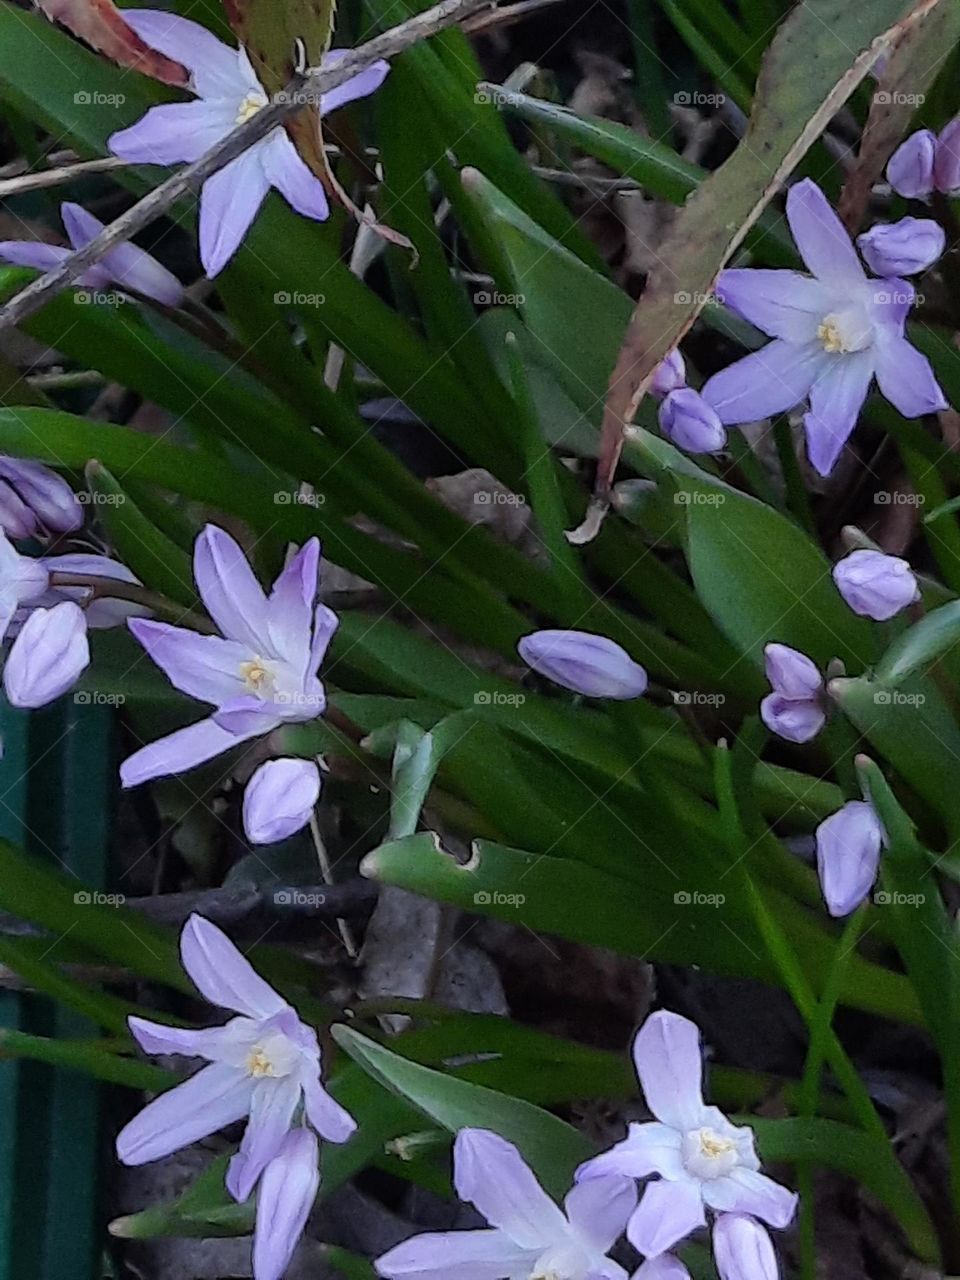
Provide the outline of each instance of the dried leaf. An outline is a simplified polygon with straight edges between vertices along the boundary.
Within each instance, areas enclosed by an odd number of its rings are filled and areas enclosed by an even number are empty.
[[[120,11],[111,0],[37,0],[38,7],[52,21],[58,22],[93,48],[121,66],[135,69],[161,82],[178,87],[188,84],[189,74],[183,66],[152,49],[127,25]]]

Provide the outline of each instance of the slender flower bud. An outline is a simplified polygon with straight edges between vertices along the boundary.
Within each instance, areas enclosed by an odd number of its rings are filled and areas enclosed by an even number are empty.
[[[921,597],[915,574],[906,560],[870,549],[860,549],[852,552],[834,566],[832,576],[843,599],[855,613],[879,621],[887,620]]]
[[[62,533],[72,532],[80,528],[83,522],[83,509],[70,485],[60,476],[42,463],[0,455],[0,477],[10,486],[40,524],[50,531]],[[11,536],[24,536],[14,532]]]
[[[685,385],[685,362],[678,348],[674,348],[660,363],[655,370],[650,386],[651,393],[658,396],[665,396]]]
[[[764,651],[766,675],[774,691],[789,700],[810,699],[818,697],[823,688],[823,679],[814,662],[807,656],[788,646],[774,642],[767,645]]]
[[[12,646],[3,671],[3,685],[10,703],[18,708],[36,708],[52,702],[70,687],[90,662],[90,656],[85,618],[79,606],[71,602],[64,602],[51,609],[37,608],[27,619]]]
[[[723,1213],[717,1218],[713,1231],[714,1259],[720,1280],[778,1280],[779,1272],[775,1252],[768,1232],[752,1217],[737,1213]]]
[[[915,132],[896,149],[888,163],[886,173],[887,180],[894,191],[906,198],[927,199],[934,191],[934,168],[937,149],[937,137],[927,129]]]
[[[312,1131],[306,1127],[294,1128],[283,1138],[277,1155],[268,1163],[262,1176],[258,1197],[253,1248],[253,1269],[256,1280],[281,1280],[304,1229],[319,1188],[318,1143]]]
[[[522,638],[518,645],[519,654],[535,671],[567,689],[585,696],[625,700],[641,696],[647,688],[647,675],[643,667],[634,661],[620,645],[606,637],[574,630],[540,630]]]
[[[866,898],[876,878],[884,835],[880,822],[872,806],[864,801],[850,801],[818,825],[816,832],[816,844],[818,871],[822,890],[829,913],[836,918],[848,915]]]
[[[320,794],[321,780],[318,767],[312,760],[288,758],[269,760],[257,768],[248,782],[243,799],[243,824],[248,839],[254,844],[270,844],[287,838],[305,826],[309,821]]]
[[[956,117],[945,126],[938,138],[934,166],[934,179],[937,190],[948,195],[956,194],[960,188],[960,117]]]
[[[811,740],[822,728],[826,718],[823,696],[823,680],[815,664],[807,656],[792,648],[778,643],[771,643],[765,647],[765,667],[773,692],[762,700],[760,707],[761,719],[770,730],[786,740],[800,744]]]
[[[913,274],[924,271],[937,261],[944,251],[946,239],[944,230],[934,220],[906,217],[893,224],[877,224],[858,237],[857,242],[863,257],[872,271],[879,276],[887,278]]]
[[[668,439],[682,449],[696,453],[718,452],[726,444],[726,432],[716,412],[697,391],[689,387],[681,387],[670,392],[661,403],[658,418],[661,430]]]

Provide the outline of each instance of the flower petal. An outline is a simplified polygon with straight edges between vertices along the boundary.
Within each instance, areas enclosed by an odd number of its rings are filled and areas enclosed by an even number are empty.
[[[719,277],[716,291],[721,301],[732,310],[769,335],[797,343],[805,343],[815,340],[819,323],[831,308],[832,296],[823,283],[793,270],[727,269]]]
[[[14,641],[3,669],[3,686],[10,704],[19,708],[39,708],[55,700],[70,688],[90,662],[90,651],[83,611],[74,602],[64,601],[50,609],[36,608],[29,616]]]
[[[318,1074],[310,1074],[302,1082],[306,1114],[311,1124],[323,1139],[337,1143],[346,1142],[356,1130],[358,1124],[346,1109],[341,1106],[323,1086]]]
[[[268,733],[278,726],[285,717],[280,713],[288,704],[281,705],[265,701],[254,695],[244,694],[228,700],[215,711],[212,718],[221,727],[241,739]],[[286,717],[292,719],[313,718],[323,712],[323,702],[313,704],[314,708],[310,716],[300,717],[295,715]]]
[[[209,1003],[261,1021],[289,1010],[290,1006],[256,971],[222,930],[202,916],[193,913],[182,930],[180,943],[183,966],[197,988]]]
[[[691,1020],[667,1010],[660,1010],[650,1015],[636,1035],[633,1046],[634,1063],[647,1105],[655,1117],[665,1125],[682,1132],[698,1126],[704,1105],[702,1095],[702,1055],[699,1030]]]
[[[124,1164],[138,1166],[164,1157],[238,1120],[247,1113],[252,1095],[252,1079],[244,1072],[220,1063],[207,1066],[187,1080],[153,1100],[121,1130],[116,1142],[117,1156]]]
[[[693,1231],[704,1225],[706,1220],[701,1192],[701,1183],[692,1181],[672,1182],[661,1180],[648,1184],[638,1207],[627,1225],[627,1239],[645,1256],[656,1256],[669,1250]]]
[[[826,720],[826,713],[820,701],[812,699],[791,699],[773,692],[762,700],[760,706],[761,719],[769,730],[788,741],[801,745],[811,740],[820,732]]]
[[[235,126],[236,109],[229,104],[194,101],[185,103],[169,103],[153,107],[135,124],[112,134],[106,142],[111,154],[132,162],[165,166],[196,161]]]
[[[655,1173],[670,1179],[683,1177],[683,1167],[680,1154],[682,1135],[678,1129],[658,1122],[630,1123],[627,1138],[580,1166],[576,1175],[578,1181],[616,1175],[643,1178]]]
[[[319,1188],[318,1145],[315,1137],[309,1129],[301,1127],[288,1134],[277,1155],[264,1170],[258,1195],[253,1247],[253,1269],[256,1280],[281,1280],[305,1227]]]
[[[164,672],[175,688],[201,701],[218,706],[232,698],[244,695],[249,691],[240,668],[252,659],[253,655],[244,645],[212,635],[205,635],[187,629],[148,619],[132,618],[128,624],[130,630],[152,659]]]
[[[797,1195],[764,1174],[748,1168],[738,1167],[725,1176],[703,1184],[703,1199],[710,1207],[718,1211],[744,1213],[761,1219],[776,1228],[783,1228],[789,1225],[794,1216],[798,1200]]]
[[[224,268],[235,253],[253,222],[270,188],[270,184],[262,160],[265,146],[261,143],[252,147],[205,181],[201,192],[199,228],[200,258],[207,276],[212,279]]]
[[[201,1057],[235,1066],[239,1065],[243,1048],[253,1044],[258,1034],[258,1025],[249,1019],[235,1018],[223,1026],[201,1029],[175,1027],[132,1016],[128,1020],[129,1029],[140,1047],[148,1054],[173,1054],[190,1057]]]
[[[267,598],[238,543],[225,531],[214,525],[207,525],[197,539],[194,551],[194,573],[198,589],[206,609],[224,636],[249,646],[255,653],[262,653],[269,645],[266,622],[269,612]]]
[[[336,613],[325,604],[319,603],[315,609],[309,669],[311,674],[316,673],[324,658],[328,647],[339,625],[339,619]]]
[[[810,179],[803,179],[790,188],[786,201],[786,213],[791,232],[800,254],[809,270],[828,285],[843,287],[864,282],[866,277],[851,239],[839,218],[818,186]]]
[[[473,1204],[492,1226],[500,1228],[522,1249],[545,1249],[566,1232],[566,1222],[558,1206],[548,1197],[514,1145],[491,1131],[466,1127],[458,1133],[454,1146],[454,1181],[458,1197]]]
[[[702,388],[703,398],[714,408],[722,422],[728,425],[755,421],[791,409],[805,399],[813,382],[821,371],[827,357],[820,343],[796,344],[776,339],[759,350],[751,353],[711,377]]]
[[[270,184],[278,190],[295,211],[306,217],[319,221],[325,221],[330,215],[329,201],[323,185],[301,158],[288,134],[281,129],[270,135],[262,149],[261,158],[265,174]]]
[[[631,1280],[691,1280],[690,1273],[686,1267],[678,1258],[671,1254],[666,1253],[655,1257],[648,1258],[634,1274]]]
[[[121,784],[125,787],[132,787],[154,778],[168,776],[187,771],[211,759],[245,740],[221,728],[212,719],[207,718],[170,734],[141,748],[126,759],[120,767]]]
[[[877,382],[883,395],[905,417],[912,418],[947,409],[949,405],[935,377],[928,359],[903,337],[881,334],[875,346]]]
[[[45,465],[33,461],[0,456],[0,475],[10,483],[35,514],[48,529],[64,533],[76,531],[83,525],[83,508],[71,487],[62,477]]]
[[[248,839],[254,844],[268,844],[283,840],[299,831],[309,822],[320,794],[321,780],[319,769],[314,760],[285,758],[266,761],[256,769],[245,787],[242,808],[243,827]]]
[[[776,642],[771,642],[764,647],[765,673],[774,691],[788,699],[800,700],[816,698],[823,691],[823,679],[817,666],[808,656],[789,646]]]
[[[238,68],[238,51],[218,39],[206,26],[165,11],[132,8],[123,12],[123,19],[147,45],[183,65],[191,72],[192,86],[198,95],[205,98],[244,96],[246,86]]]
[[[594,1249],[605,1255],[623,1233],[627,1222],[637,1206],[637,1192],[633,1178],[605,1177],[585,1180],[574,1185],[565,1198],[564,1206],[567,1217],[573,1227]]]
[[[847,916],[866,898],[877,877],[884,831],[872,805],[863,801],[849,801],[833,814],[820,823],[816,830],[816,846],[818,873],[825,901],[832,917]]]
[[[713,1244],[715,1261],[720,1280],[778,1280],[779,1271],[773,1245],[766,1230],[751,1217],[734,1214],[723,1214],[718,1217],[713,1230]]]
[[[829,475],[855,426],[874,374],[875,348],[862,351],[828,357],[833,362],[816,380],[810,390],[810,408],[804,417],[808,459],[821,476]]]
[[[268,604],[268,627],[274,651],[305,678],[310,658],[314,606],[319,583],[320,545],[318,539],[312,537],[289,561],[277,578],[270,593]]]
[[[390,1280],[404,1280],[409,1277],[419,1280],[450,1280],[453,1275],[459,1280],[498,1280],[517,1273],[528,1274],[537,1260],[537,1250],[521,1250],[504,1232],[497,1230],[469,1230],[416,1235],[398,1245],[376,1260],[374,1264],[377,1274]]]
[[[299,1082],[291,1076],[277,1079],[263,1078],[254,1085],[248,1123],[239,1149],[230,1160],[225,1182],[228,1192],[238,1202],[243,1203],[249,1196],[268,1163],[277,1156],[284,1139],[289,1131],[300,1096]]]
[[[380,87],[390,70],[389,63],[379,59],[339,86],[323,94],[321,100],[321,115],[325,116],[337,109],[351,102],[371,95]],[[339,61],[347,51],[343,50],[331,50],[323,57],[323,66],[330,66]]]

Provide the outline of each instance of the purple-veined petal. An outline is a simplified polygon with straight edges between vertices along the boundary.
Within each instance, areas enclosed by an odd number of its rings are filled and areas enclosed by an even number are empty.
[[[318,539],[312,538],[292,557],[274,582],[268,601],[268,625],[273,650],[305,677],[309,666],[314,608],[319,581],[320,547]]]
[[[0,479],[0,528],[9,537],[15,539],[30,537],[37,531],[37,521],[34,511],[20,496],[12,485]]]
[[[645,1257],[656,1256],[666,1252],[696,1229],[703,1226],[706,1221],[701,1193],[701,1183],[693,1181],[671,1182],[660,1180],[648,1184],[643,1193],[638,1207],[627,1225],[627,1238]]]
[[[0,530],[0,587],[15,603],[38,600],[47,590],[49,579],[49,573],[42,560],[20,554],[13,546],[4,533]]]
[[[177,277],[154,258],[151,254],[132,243],[122,242],[103,258],[103,264],[109,271],[113,280],[135,292],[170,307],[177,307],[182,303],[185,290]]]
[[[338,1143],[346,1142],[356,1130],[357,1124],[353,1117],[332,1096],[323,1086],[318,1073],[309,1073],[302,1081],[306,1114],[310,1123],[322,1138],[328,1141]]]
[[[326,221],[330,212],[328,197],[322,183],[312,172],[300,156],[286,131],[278,128],[266,141],[260,154],[263,168],[270,185],[276,188],[295,211],[306,217],[319,221]]]
[[[637,1190],[632,1178],[606,1177],[583,1180],[574,1185],[565,1198],[564,1207],[568,1219],[577,1233],[599,1252],[606,1254],[624,1231],[627,1222],[637,1206]]]
[[[311,818],[321,790],[320,772],[314,760],[281,758],[268,761],[258,767],[248,782],[244,793],[242,811],[244,830],[252,844],[270,844],[287,838],[303,828]]]
[[[934,182],[937,190],[946,195],[955,195],[960,188],[960,118],[955,117],[943,128],[936,141],[934,164]]]
[[[796,344],[777,338],[759,350],[751,353],[711,377],[702,388],[702,396],[715,409],[722,423],[729,425],[755,421],[791,409],[805,399],[813,382],[821,372],[828,357],[819,342]]]
[[[150,619],[133,618],[128,622],[129,629],[153,660],[163,671],[175,688],[199,700],[218,706],[230,699],[247,694],[247,686],[242,671],[243,666],[251,661],[253,654],[243,645],[217,636],[204,634]]]
[[[816,843],[818,874],[829,913],[836,918],[848,915],[866,898],[876,879],[883,837],[882,827],[873,806],[863,801],[850,801],[816,827]]]
[[[684,1132],[698,1125],[704,1106],[702,1094],[702,1055],[699,1030],[691,1020],[667,1010],[659,1010],[647,1018],[634,1039],[633,1050],[634,1063],[646,1103],[653,1115],[665,1125]]]
[[[236,124],[236,109],[231,103],[194,101],[185,103],[167,103],[150,108],[137,123],[111,135],[107,141],[109,152],[131,162],[165,166],[192,162],[198,159],[230,131]]]
[[[285,716],[281,713],[289,708],[271,702],[267,702],[254,695],[244,694],[228,700],[213,713],[213,719],[219,726],[240,739],[257,736],[270,732],[286,719],[312,718],[322,712],[322,707],[309,717]]]
[[[68,533],[79,529],[83,523],[83,509],[70,485],[60,476],[42,463],[4,456],[0,456],[0,475],[11,484],[40,520],[47,528],[56,532]]]
[[[866,350],[827,357],[834,362],[816,380],[810,390],[810,410],[803,416],[809,461],[821,476],[829,475],[855,426],[873,376],[876,354],[875,347]]]
[[[180,943],[183,966],[196,987],[209,1003],[261,1021],[289,1011],[289,1005],[256,971],[221,929],[201,916],[192,913],[182,931]]]
[[[378,1275],[390,1280],[449,1280],[497,1280],[517,1274],[529,1274],[538,1257],[538,1251],[520,1249],[504,1232],[497,1230],[468,1230],[416,1235],[396,1246],[376,1260],[374,1265]]]
[[[915,574],[906,559],[864,548],[855,550],[839,561],[832,570],[833,579],[843,599],[854,612],[877,621],[886,621],[920,598],[920,590]]]
[[[201,191],[199,229],[200,258],[207,276],[213,278],[220,273],[234,255],[257,215],[270,187],[262,159],[264,143],[256,144],[206,180]]]
[[[284,1139],[289,1131],[300,1096],[299,1082],[291,1076],[277,1079],[266,1078],[256,1081],[253,1091],[248,1121],[240,1147],[230,1161],[225,1181],[228,1192],[239,1203],[248,1198],[266,1166],[278,1154]]]
[[[680,448],[693,453],[708,453],[720,451],[726,444],[726,432],[716,412],[700,393],[690,387],[681,387],[665,396],[659,408],[658,419],[661,430],[665,437]]]
[[[876,224],[857,238],[858,247],[869,267],[876,275],[888,278],[913,274],[927,270],[943,253],[946,241],[945,232],[934,220],[905,217],[893,224]]]
[[[390,70],[389,64],[382,60],[378,60],[339,86],[323,94],[321,100],[321,112],[324,116],[349,103],[371,95],[380,87]],[[344,56],[347,50],[329,50],[323,59],[323,66],[333,65]]]
[[[269,613],[267,598],[238,543],[225,531],[214,525],[207,525],[196,540],[194,552],[194,575],[204,605],[223,635],[248,646],[257,653],[269,648],[269,636],[266,623]]]
[[[136,1016],[132,1016],[127,1020],[131,1033],[144,1052],[153,1055],[174,1054],[189,1057],[202,1057],[215,1062],[224,1062],[232,1066],[240,1066],[244,1049],[253,1045],[258,1034],[258,1025],[250,1019],[236,1018],[223,1026],[199,1029],[175,1027],[150,1021]]]
[[[131,787],[153,779],[188,771],[241,743],[244,739],[221,728],[210,717],[172,733],[141,748],[126,759],[120,766],[121,783],[125,787]]]
[[[256,1280],[281,1280],[305,1227],[319,1188],[318,1145],[315,1137],[309,1129],[302,1127],[290,1132],[283,1142],[280,1150],[264,1171],[258,1195],[253,1247],[253,1269]]]
[[[773,1245],[766,1230],[751,1217],[737,1214],[721,1214],[715,1223],[712,1236],[715,1263],[721,1280],[778,1280],[779,1271]]]
[[[786,201],[786,213],[791,232],[804,263],[813,274],[831,287],[840,288],[864,283],[865,275],[850,237],[839,218],[818,186],[810,179],[803,179],[790,188]]]
[[[132,602],[104,596],[91,601],[89,588],[59,586],[51,589],[51,603],[61,599],[73,599],[83,604],[88,630],[104,629],[125,624],[128,618],[147,615],[145,607]],[[139,579],[123,564],[106,556],[86,553],[66,553],[62,555],[41,557],[39,563],[50,573],[58,572],[88,576],[112,578],[140,586]]]
[[[154,1099],[121,1130],[116,1145],[118,1158],[125,1164],[137,1166],[160,1159],[238,1120],[247,1113],[252,1095],[252,1080],[246,1073],[233,1067],[218,1063],[206,1067],[185,1081]]]
[[[771,642],[765,646],[764,653],[766,676],[775,692],[789,699],[813,699],[823,691],[823,679],[817,666],[808,656],[793,648],[777,642]]]
[[[912,418],[947,409],[949,405],[935,377],[928,359],[903,337],[882,333],[878,338],[875,349],[877,382],[883,395],[905,417]]]
[[[666,1253],[655,1257],[648,1258],[634,1274],[631,1280],[691,1280],[690,1274],[687,1268],[678,1258],[671,1254]]]
[[[8,699],[13,706],[20,708],[37,708],[52,702],[71,687],[91,660],[86,625],[82,610],[73,602],[63,602],[50,609],[38,608],[33,611],[20,630],[12,646],[3,669],[3,685]]]
[[[894,152],[887,165],[886,174],[887,180],[894,191],[908,199],[928,199],[934,188],[935,159],[937,150],[937,136],[927,129],[913,132]]]
[[[72,250],[63,246],[48,244],[40,241],[20,240],[0,241],[0,260],[11,265],[30,267],[45,271],[58,265],[71,254]]]
[[[678,348],[673,348],[655,369],[650,385],[651,394],[663,397],[684,386],[686,381],[686,371],[684,358]]]
[[[826,713],[821,703],[816,700],[788,699],[776,693],[765,696],[760,705],[760,714],[764,724],[774,733],[788,741],[801,745],[811,740],[819,733],[826,721]]]
[[[808,343],[816,338],[818,325],[831,309],[834,295],[822,282],[794,271],[745,268],[724,270],[719,276],[716,293],[724,304],[768,335],[795,343]]]
[[[199,96],[206,98],[231,98],[238,94],[242,98],[247,88],[238,67],[238,51],[218,39],[206,26],[168,12],[146,9],[131,9],[123,14],[124,20],[146,44],[183,65],[191,72],[192,87]]]
[[[718,1211],[744,1213],[761,1219],[776,1228],[783,1228],[789,1225],[795,1215],[798,1196],[760,1171],[739,1167],[727,1175],[702,1184],[703,1199],[708,1206]]]
[[[623,647],[608,637],[588,632],[562,629],[544,629],[522,637],[517,646],[521,657],[535,671],[561,686],[584,696],[626,700],[641,696],[646,691],[648,679],[644,668],[632,659]]]
[[[314,616],[313,631],[309,669],[310,674],[316,673],[324,658],[328,647],[339,625],[339,619],[335,612],[321,602],[316,608]]]
[[[682,1133],[668,1124],[658,1122],[632,1123],[628,1126],[628,1136],[604,1152],[586,1162],[578,1168],[576,1176],[578,1181],[603,1177],[620,1176],[643,1178],[654,1172],[671,1179],[683,1177],[681,1154]]]
[[[549,1198],[513,1144],[487,1130],[468,1128],[459,1131],[454,1144],[454,1181],[458,1197],[473,1204],[491,1225],[505,1232],[522,1249],[544,1249],[561,1237],[566,1232],[566,1221],[558,1206]]]

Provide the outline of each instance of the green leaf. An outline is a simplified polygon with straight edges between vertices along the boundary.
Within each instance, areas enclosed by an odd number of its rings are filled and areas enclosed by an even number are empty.
[[[224,1155],[215,1159],[186,1191],[174,1200],[153,1205],[142,1211],[115,1219],[109,1225],[110,1234],[121,1239],[148,1239],[162,1237],[206,1238],[249,1234],[254,1229],[255,1201],[239,1204],[228,1195],[224,1182],[230,1155]]]
[[[929,613],[897,637],[883,655],[875,669],[875,679],[889,689],[895,688],[905,679],[922,668],[926,668],[954,647],[960,637],[960,601],[953,601]]]

